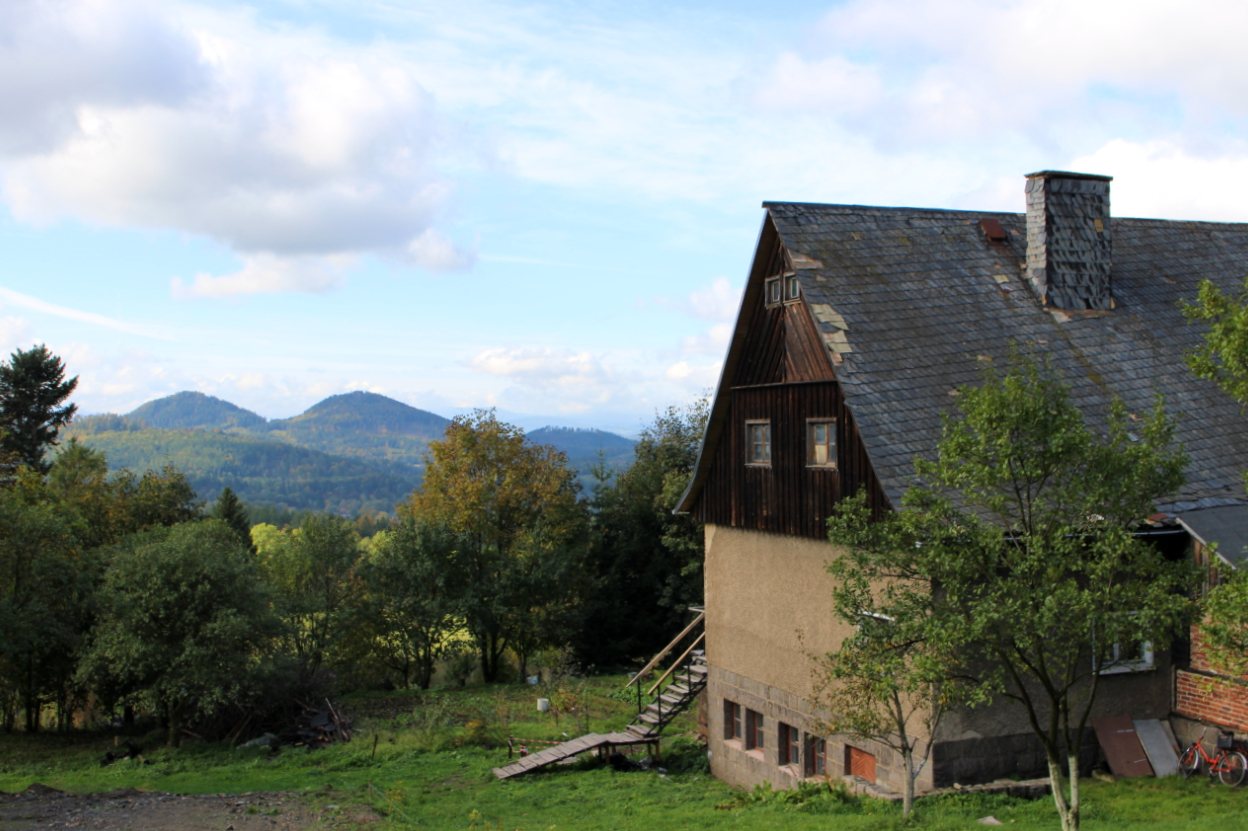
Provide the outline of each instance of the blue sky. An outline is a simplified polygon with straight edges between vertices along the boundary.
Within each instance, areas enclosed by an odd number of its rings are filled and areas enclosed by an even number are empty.
[[[5,0],[0,16],[0,350],[47,342],[81,378],[77,401],[84,412],[122,412],[174,391],[197,388],[275,418],[293,415],[331,393],[368,389],[447,415],[462,407],[496,406],[533,426],[545,421],[634,432],[660,408],[687,401],[715,383],[766,199],[1022,211],[1023,173],[1052,167],[1113,175],[1114,214],[1248,222],[1248,51],[1237,41],[1248,26],[1248,4],[1211,1],[1196,16],[1177,3],[1055,0],[852,0],[836,3],[549,3],[284,0],[256,3],[101,0]]]

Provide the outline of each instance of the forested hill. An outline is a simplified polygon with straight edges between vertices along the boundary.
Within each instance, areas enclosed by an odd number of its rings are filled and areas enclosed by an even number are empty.
[[[264,429],[266,437],[341,455],[417,465],[421,464],[430,441],[441,438],[450,420],[432,413],[418,409],[381,395],[364,392],[352,392],[327,398],[294,418],[268,422]],[[258,436],[262,433],[257,429],[253,434]]]
[[[356,511],[362,509],[390,511],[420,483],[429,442],[441,438],[450,420],[374,393],[356,392],[329,397],[295,417],[270,421],[224,400],[196,392],[181,392],[143,405],[126,416],[107,414],[76,419],[65,434],[106,452],[110,468],[127,467],[139,472],[173,463],[187,474],[202,499],[211,500],[228,484],[247,502],[254,504],[268,503],[298,510]],[[528,433],[528,439],[564,450],[584,486],[591,486],[590,472],[601,450],[608,465],[621,468],[633,462],[633,441],[602,430],[547,427]]]
[[[138,472],[173,464],[186,474],[201,500],[212,501],[227,484],[245,501],[254,504],[268,503],[286,508],[354,514],[362,510],[391,512],[421,482],[421,471],[409,465],[351,458],[255,437],[204,430],[165,430],[144,426],[128,418],[106,415],[77,419],[62,435],[67,438],[75,435],[86,445],[105,452],[110,468],[126,467]]]
[[[552,445],[563,451],[568,457],[569,465],[578,471],[583,484],[588,484],[591,469],[601,458],[610,467],[625,467],[633,461],[635,441],[610,432],[594,429],[553,427],[547,426],[528,433],[527,438],[534,443]]]
[[[129,414],[128,418],[141,420],[152,427],[171,430],[194,429],[264,428],[266,421],[262,416],[221,399],[200,392],[184,391],[146,403]]]

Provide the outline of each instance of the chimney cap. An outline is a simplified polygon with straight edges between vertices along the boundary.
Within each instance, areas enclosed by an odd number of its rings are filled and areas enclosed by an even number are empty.
[[[1044,170],[1026,174],[1025,178],[1029,179],[1038,178],[1056,178],[1086,180],[1101,181],[1107,182],[1112,181],[1113,177],[1111,176],[1064,171],[1050,170]]]

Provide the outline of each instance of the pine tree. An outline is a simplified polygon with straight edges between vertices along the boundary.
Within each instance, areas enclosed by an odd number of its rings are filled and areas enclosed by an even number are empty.
[[[251,524],[246,508],[230,487],[226,485],[213,507],[211,514],[213,518],[221,519],[233,530],[248,549],[255,553],[255,547],[251,539]]]
[[[27,351],[17,350],[0,367],[0,450],[13,454],[19,462],[45,475],[51,467],[44,459],[47,448],[57,444],[56,438],[61,428],[69,423],[78,408],[74,404],[63,405],[77,387],[77,376],[66,381],[63,361],[41,344]]]

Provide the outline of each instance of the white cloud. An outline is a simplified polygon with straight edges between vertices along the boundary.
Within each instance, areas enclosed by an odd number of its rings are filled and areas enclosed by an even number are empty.
[[[1194,152],[1174,141],[1158,140],[1138,142],[1115,138],[1091,154],[1074,160],[1072,167],[1115,176],[1111,189],[1112,210],[1115,215],[1217,221],[1248,221],[1248,203],[1241,197],[1248,189],[1248,141],[1229,142],[1206,153]]]
[[[321,293],[340,287],[344,281],[344,272],[350,263],[350,258],[339,257],[282,256],[262,253],[244,257],[244,267],[237,272],[217,277],[204,273],[197,274],[189,285],[185,285],[180,277],[171,278],[171,294],[176,299],[187,299],[199,297],[222,297],[247,294],[288,292],[293,291]]]
[[[47,302],[38,298],[5,288],[0,287],[0,298],[13,305],[54,316],[95,325],[145,337],[167,340],[174,340],[167,327],[132,323],[101,315]]]
[[[231,16],[196,7],[125,0],[17,0],[0,13],[0,181],[5,199],[19,220],[44,223],[67,215],[110,226],[175,228],[221,241],[249,260],[242,272],[224,277],[199,276],[188,290],[194,297],[259,291],[326,290],[341,283],[333,268],[311,268],[307,257],[376,253],[437,270],[470,265],[472,260],[433,228],[434,218],[453,198],[454,183],[436,172],[438,122],[432,97],[420,84],[410,63],[383,44],[363,47],[332,42],[308,32],[260,28],[244,15]]]
[[[587,384],[598,384],[609,380],[610,374],[598,358],[585,351],[579,352],[548,347],[524,347],[520,348],[495,348],[482,351],[467,361],[469,367],[484,374],[511,378],[523,384],[539,387],[568,387]]]
[[[692,292],[683,307],[685,311],[699,318],[716,321],[728,321],[735,320],[740,304],[742,288],[734,285],[725,277],[720,276],[713,279],[710,285]]]
[[[686,337],[682,339],[680,350],[681,354],[705,354],[719,356],[725,355],[731,339],[733,324],[725,322],[716,324],[705,332],[697,336]]]
[[[437,230],[429,228],[407,246],[412,263],[423,269],[435,272],[456,271],[468,269],[476,262],[476,251],[466,251],[458,247],[447,237]]]
[[[0,351],[6,356],[15,350],[28,345],[32,343],[32,330],[30,324],[24,319],[7,315],[0,318]]]

